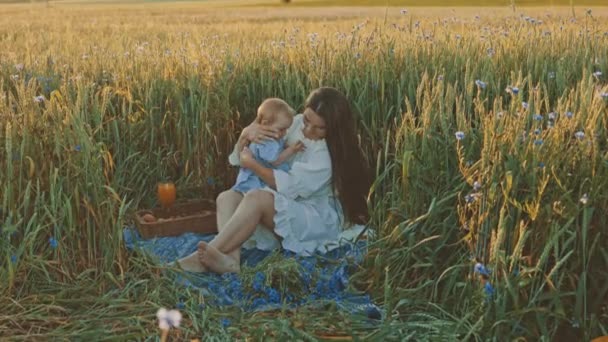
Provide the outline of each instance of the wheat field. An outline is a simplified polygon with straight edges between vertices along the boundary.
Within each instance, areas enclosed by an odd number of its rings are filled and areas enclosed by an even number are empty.
[[[227,166],[227,157],[241,128],[253,119],[258,103],[266,97],[279,96],[301,111],[305,96],[317,86],[334,86],[346,93],[358,115],[361,143],[376,176],[369,200],[374,235],[365,262],[349,280],[351,288],[369,292],[386,313],[380,324],[371,325],[363,318],[313,306],[254,315],[232,307],[198,310],[194,300],[183,309],[184,318],[176,339],[229,340],[317,340],[326,337],[371,340],[587,340],[608,333],[608,248],[606,211],[608,204],[608,9],[600,7],[430,7],[266,7],[235,2],[118,4],[88,3],[13,4],[0,6],[0,304],[5,308],[0,316],[0,338],[11,340],[156,340],[160,335],[154,318],[158,307],[173,307],[185,293],[165,277],[161,268],[145,256],[132,254],[123,247],[122,228],[132,223],[134,210],[155,206],[155,186],[160,178],[173,178],[182,197],[212,197],[232,184],[237,172]],[[232,319],[228,329],[219,322],[222,316]],[[252,281],[246,268],[242,281]],[[274,258],[276,265],[290,261]]]

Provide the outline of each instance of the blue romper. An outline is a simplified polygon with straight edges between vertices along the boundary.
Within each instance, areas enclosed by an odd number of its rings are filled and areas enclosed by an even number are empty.
[[[270,163],[277,160],[280,154],[284,149],[285,143],[285,139],[280,139],[276,140],[272,139],[264,142],[260,144],[256,143],[250,143],[248,147],[252,152],[255,159],[265,167],[273,169],[277,169],[288,172],[290,168],[288,162],[281,163],[279,166],[275,167]],[[263,188],[267,186],[252,170],[245,168],[240,168],[237,178],[236,183],[231,189],[242,193],[248,193],[250,190]]]

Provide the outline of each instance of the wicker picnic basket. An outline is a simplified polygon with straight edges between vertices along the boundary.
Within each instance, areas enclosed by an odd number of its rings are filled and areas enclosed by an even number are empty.
[[[215,202],[210,200],[197,200],[180,203],[177,203],[167,209],[161,208],[157,208],[146,210],[140,210],[136,212],[135,219],[136,225],[142,238],[147,239],[156,237],[175,236],[188,232],[201,233],[213,233],[217,232]],[[154,221],[148,221],[143,218],[147,214],[153,215]],[[150,220],[150,215],[146,217]]]

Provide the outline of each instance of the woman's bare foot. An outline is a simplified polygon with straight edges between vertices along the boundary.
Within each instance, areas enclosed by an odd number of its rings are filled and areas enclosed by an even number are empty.
[[[240,272],[240,265],[238,261],[227,255],[220,252],[219,250],[205,242],[201,241],[198,246],[198,255],[200,263],[209,269],[215,272],[220,274],[229,273],[236,273]]]
[[[177,261],[178,265],[184,270],[190,272],[196,272],[198,273],[207,272],[207,269],[201,263],[199,259],[198,252],[193,252],[193,253]]]

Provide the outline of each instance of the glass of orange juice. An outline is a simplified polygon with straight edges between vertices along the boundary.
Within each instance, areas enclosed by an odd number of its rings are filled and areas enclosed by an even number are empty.
[[[161,205],[166,209],[172,206],[176,199],[176,190],[174,182],[159,182],[157,188],[157,197]]]

